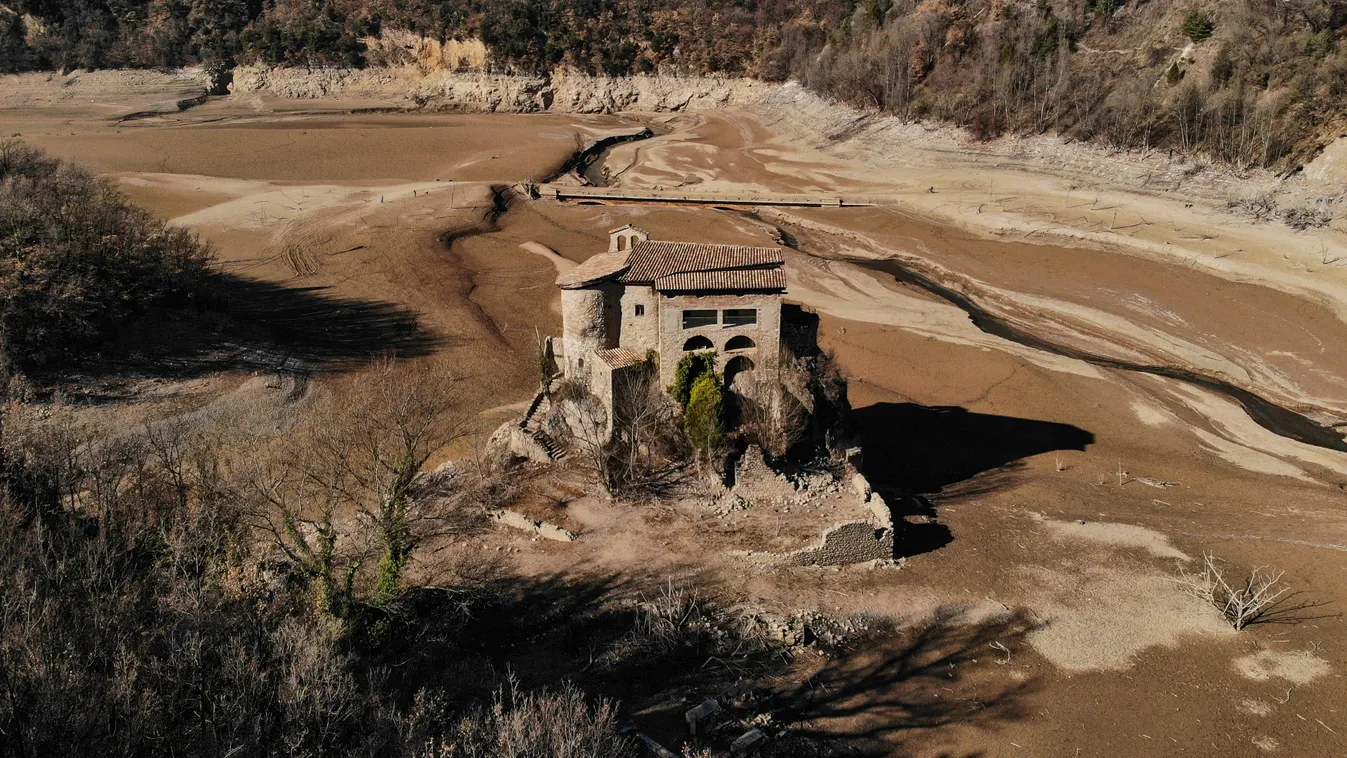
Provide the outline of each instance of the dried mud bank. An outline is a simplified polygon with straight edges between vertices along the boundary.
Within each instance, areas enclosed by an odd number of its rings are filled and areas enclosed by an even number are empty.
[[[1198,387],[1233,400],[1261,427],[1290,440],[1339,452],[1347,452],[1347,441],[1340,430],[1347,422],[1347,409],[1341,398],[1317,397],[1252,356],[1224,357],[1172,335],[1157,335],[1130,321],[1109,326],[1107,319],[1040,298],[1032,300],[949,269],[916,255],[890,250],[882,257],[883,246],[861,234],[774,210],[758,211],[798,242],[809,234],[862,245],[860,250],[848,246],[848,252],[866,254],[848,261],[859,267],[891,276],[899,283],[927,292],[965,311],[973,325],[986,334],[1039,351],[1104,368],[1168,378]]]
[[[967,130],[932,122],[909,121],[827,100],[790,81],[773,89],[752,108],[780,137],[813,145],[835,147],[839,153],[873,162],[892,161],[898,166],[943,165],[947,167],[992,165],[1007,172],[1040,171],[1072,180],[1081,191],[1107,187],[1154,196],[1172,196],[1232,203],[1231,208],[1254,215],[1256,209],[1242,205],[1261,194],[1280,202],[1258,217],[1273,220],[1281,219],[1294,204],[1308,205],[1331,216],[1347,208],[1347,137],[1331,143],[1313,160],[1284,172],[1219,164],[1202,155],[1177,153],[1173,150],[1119,150],[1100,143],[1088,143],[1053,134],[1008,136],[982,141]],[[1347,231],[1347,219],[1325,222],[1325,226]],[[996,205],[997,187],[982,186],[991,190],[990,205]],[[1000,188],[1002,194],[1018,191],[1013,183]]]
[[[1239,403],[1256,423],[1275,434],[1306,444],[1347,453],[1347,442],[1336,428],[1342,424],[1322,425],[1306,416],[1271,402],[1252,392],[1188,369],[1166,365],[1150,365],[1111,358],[1056,344],[1036,334],[1022,330],[992,315],[970,299],[952,289],[907,268],[895,258],[881,261],[863,261],[859,265],[894,276],[897,281],[916,286],[953,304],[968,313],[974,325],[985,332],[1003,339],[1053,354],[1107,368],[1174,379],[1218,393]]]
[[[610,113],[624,111],[667,112],[708,110],[751,104],[767,96],[777,86],[743,78],[652,76],[620,77],[594,77],[561,71],[549,77],[429,70],[411,64],[407,66],[358,69],[304,69],[251,66],[236,68],[231,92],[236,96],[268,95],[289,99],[375,99],[401,107],[439,110],[522,113],[549,111],[572,113]]]
[[[964,129],[904,120],[827,101],[790,82],[742,110],[772,133],[773,150],[816,152],[840,168],[835,180],[940,222],[989,238],[1096,248],[1191,267],[1231,281],[1257,283],[1310,300],[1347,318],[1347,137],[1330,144],[1317,158],[1288,173],[1216,165],[1202,157],[1163,151],[1124,152],[1051,135],[1014,136],[982,142]]]

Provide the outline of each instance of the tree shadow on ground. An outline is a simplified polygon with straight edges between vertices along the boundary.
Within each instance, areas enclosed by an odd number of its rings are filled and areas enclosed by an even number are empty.
[[[1331,600],[1311,598],[1305,591],[1298,591],[1285,594],[1248,621],[1248,626],[1285,624],[1293,625],[1309,621],[1341,617],[1343,613],[1321,610],[1334,605]]]
[[[667,606],[667,579],[589,573],[526,577],[505,572],[467,590],[428,588],[410,591],[392,605],[364,646],[373,653],[364,659],[366,675],[381,677],[393,697],[406,708],[428,697],[450,714],[489,699],[494,692],[514,682],[522,689],[555,688],[570,681],[591,696],[616,699],[639,730],[674,748],[688,738],[684,711],[708,697],[722,695],[736,686],[788,675],[795,670],[797,650],[752,625],[757,617],[734,602],[718,603],[691,595],[702,610],[690,604],[661,618],[676,620],[670,627],[652,623],[638,612],[639,607]]]
[[[918,495],[891,494],[887,499],[895,523],[899,523],[899,538],[895,541],[894,558],[909,557],[935,551],[953,542],[953,534],[948,526],[938,523],[936,508],[928,497]]]
[[[1009,676],[1015,656],[1036,624],[1025,615],[1015,614],[973,624],[956,609],[939,612],[934,619],[877,640],[851,656],[832,661],[800,684],[776,692],[777,716],[795,735],[824,738],[856,755],[893,755],[925,730],[960,725],[988,730],[1026,717],[1024,699],[1040,687],[1036,679]]]
[[[462,589],[422,588],[411,590],[382,610],[383,618],[367,643],[375,646],[371,666],[384,670],[399,698],[410,698],[419,690],[444,685],[447,666],[453,669],[455,696],[469,701],[489,693],[511,676],[526,688],[553,687],[572,679],[591,692],[629,702],[643,702],[672,688],[728,686],[741,676],[767,673],[783,663],[774,650],[741,645],[742,655],[731,660],[713,660],[706,643],[715,630],[694,621],[691,628],[650,633],[638,624],[638,603],[660,600],[666,580],[603,574],[560,574],[545,576],[519,576],[503,572]],[[689,618],[703,618],[691,610]]]
[[[490,694],[512,675],[526,688],[558,685],[590,663],[596,649],[623,635],[632,627],[633,613],[615,601],[634,592],[630,581],[613,575],[520,577],[500,573],[487,579],[452,589],[431,587],[412,589],[382,610],[387,614],[380,633],[370,642],[378,647],[372,665],[386,669],[391,687],[404,700],[421,690],[451,688],[450,699],[472,702]]]
[[[940,610],[932,619],[898,630],[884,624],[821,657],[777,641],[732,659],[699,643],[651,650],[649,635],[637,621],[637,601],[657,599],[662,583],[652,578],[623,578],[615,575],[565,574],[529,578],[502,572],[465,589],[424,588],[410,591],[390,605],[369,644],[365,674],[381,676],[391,694],[405,707],[428,696],[448,715],[485,700],[511,680],[526,690],[572,682],[591,695],[618,699],[640,730],[675,748],[688,738],[683,713],[702,699],[732,692],[751,693],[746,700],[725,699],[730,726],[717,740],[727,742],[743,732],[732,725],[768,712],[790,735],[774,740],[787,756],[825,744],[830,754],[882,755],[927,730],[956,725],[990,728],[1022,717],[1021,698],[1035,690],[1034,680],[1013,677],[1006,663],[1018,655],[1032,622],[1019,615],[972,622],[959,608]],[[734,650],[751,650],[748,642],[731,640]],[[736,619],[743,609],[721,606]]]
[[[218,309],[241,328],[242,333],[265,345],[269,345],[325,367],[343,367],[353,361],[362,362],[381,354],[396,357],[424,356],[442,343],[442,339],[424,329],[414,311],[395,303],[347,298],[335,294],[330,287],[289,287],[270,282],[239,277],[222,277]]]
[[[426,331],[413,311],[395,303],[338,296],[330,287],[297,287],[218,272],[203,289],[204,295],[183,307],[159,308],[135,320],[118,325],[117,334],[95,354],[86,355],[78,366],[53,366],[33,373],[37,379],[67,380],[72,376],[101,379],[131,375],[172,378],[188,378],[226,369],[267,370],[298,373],[341,370],[365,363],[375,356],[410,357],[424,356],[443,343],[442,337]]]

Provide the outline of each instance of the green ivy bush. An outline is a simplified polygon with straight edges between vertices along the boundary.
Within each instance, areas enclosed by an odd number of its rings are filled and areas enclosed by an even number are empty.
[[[676,364],[674,382],[668,389],[671,396],[684,408],[688,407],[691,397],[692,390],[697,381],[704,375],[714,371],[716,353],[712,351],[684,354]]]
[[[701,375],[693,385],[685,416],[685,424],[689,437],[696,448],[703,453],[712,452],[722,445],[726,437],[725,419],[726,401],[725,392],[717,376],[712,371]]]

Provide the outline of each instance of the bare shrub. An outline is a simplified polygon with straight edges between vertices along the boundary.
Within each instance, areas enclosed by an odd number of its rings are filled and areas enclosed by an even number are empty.
[[[428,538],[465,532],[472,527],[461,498],[449,497],[442,487],[448,482],[424,478],[422,469],[433,454],[467,433],[466,419],[458,412],[454,382],[423,366],[407,366],[381,359],[366,373],[347,377],[336,383],[308,431],[286,440],[283,448],[253,450],[241,460],[235,489],[249,524],[281,551],[302,577],[312,584],[320,609],[342,616],[356,599],[367,558],[376,557],[378,564],[369,598],[383,602],[400,592],[403,574],[417,548]]]
[[[614,382],[611,424],[601,400],[588,394],[578,399],[563,399],[559,406],[564,422],[566,440],[580,467],[585,469],[593,480],[613,495],[628,497],[656,496],[667,493],[683,480],[692,453],[680,419],[678,405],[660,388],[658,374],[652,362],[631,367],[617,374]]]
[[[498,691],[490,707],[481,708],[459,722],[456,728],[442,738],[433,740],[418,754],[419,758],[633,758],[643,753],[635,742],[619,733],[616,703],[603,698],[591,705],[577,688],[569,684],[553,691],[521,692],[517,681],[512,678],[508,687]]]
[[[377,593],[387,597],[398,593],[402,575],[417,546],[427,538],[453,526],[453,520],[440,507],[445,503],[416,487],[424,466],[434,453],[468,433],[464,418],[456,412],[457,400],[454,382],[425,366],[406,366],[384,359],[375,363],[367,375],[350,377],[335,386],[332,399],[309,437],[305,458],[293,462],[310,484],[325,491],[324,497],[352,507],[369,528],[381,554]]]
[[[1286,209],[1282,211],[1282,218],[1287,225],[1298,231],[1302,231],[1309,228],[1321,228],[1327,226],[1332,220],[1332,215],[1319,209],[1304,207]]]
[[[709,604],[701,602],[695,594],[674,586],[671,581],[653,598],[640,604],[635,624],[629,638],[634,648],[654,657],[665,657],[695,642],[700,633],[720,627],[717,609]]]
[[[609,417],[602,401],[586,392],[576,397],[554,395],[554,411],[548,422],[552,433],[566,445],[576,465],[596,484],[611,492],[612,475],[607,447],[610,436]]]
[[[334,627],[303,612],[283,588],[266,589],[239,569],[248,543],[238,541],[229,496],[218,486],[219,453],[196,425],[183,421],[167,422],[148,432],[112,436],[73,421],[60,407],[4,413],[6,434],[0,465],[0,667],[8,696],[0,699],[0,732],[5,733],[5,753],[18,756],[265,753],[281,746],[289,756],[366,755],[383,750],[393,733],[383,701],[370,691],[371,678],[355,676],[351,659]]]
[[[824,351],[808,357],[797,357],[784,348],[781,355],[781,387],[784,395],[788,395],[800,405],[798,411],[782,408],[789,413],[799,413],[805,422],[796,439],[800,442],[806,441],[818,451],[837,458],[846,448],[855,444],[853,431],[850,425],[851,410],[847,390],[847,381],[833,353]]]
[[[1273,194],[1269,192],[1265,192],[1239,200],[1232,200],[1227,203],[1228,208],[1259,221],[1266,220],[1273,217],[1277,211],[1277,203]]]
[[[1211,554],[1204,554],[1203,564],[1200,570],[1190,573],[1181,569],[1178,581],[1197,598],[1213,606],[1235,630],[1241,630],[1261,619],[1290,591],[1289,587],[1281,584],[1282,571],[1270,571],[1264,566],[1256,567],[1243,579],[1227,578],[1226,571]]]
[[[210,249],[186,229],[169,226],[129,201],[110,180],[96,177],[82,167],[47,157],[43,152],[8,138],[0,140],[0,289],[0,355],[10,366],[26,369],[87,358],[105,349],[131,319],[144,315],[152,308],[183,305],[204,289],[212,256]]]
[[[739,433],[749,441],[756,444],[771,458],[782,458],[802,438],[807,429],[809,418],[808,410],[790,393],[781,391],[778,384],[768,379],[758,377],[746,382],[736,382],[735,389],[738,396],[739,420]]]
[[[485,454],[454,463],[454,477],[448,481],[437,481],[438,477],[432,477],[428,487],[444,494],[461,507],[478,506],[485,508],[503,508],[515,501],[523,490],[525,476],[518,461],[505,450],[495,455]]]
[[[638,602],[632,629],[603,654],[599,661],[600,668],[612,671],[625,667],[638,668],[658,663],[683,662],[705,667],[709,666],[739,674],[747,674],[758,668],[768,659],[782,652],[778,641],[771,638],[768,630],[751,617],[739,614],[670,581],[653,597]]]

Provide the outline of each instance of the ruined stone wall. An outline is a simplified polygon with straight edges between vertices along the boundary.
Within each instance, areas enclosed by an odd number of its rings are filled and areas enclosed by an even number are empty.
[[[755,444],[749,444],[734,466],[734,493],[752,501],[784,502],[796,495],[796,487],[787,477],[773,469],[769,464],[761,448]]]
[[[508,527],[532,533],[545,539],[563,542],[573,542],[576,538],[575,534],[561,527],[548,522],[535,520],[524,514],[508,509],[486,508],[488,515],[497,522]]]
[[[825,532],[819,545],[782,556],[781,565],[818,565],[822,566],[845,565],[893,558],[893,531],[864,521],[839,524]]]
[[[856,467],[847,464],[847,488],[855,499],[857,519],[839,523],[827,529],[815,545],[788,553],[757,557],[782,565],[793,566],[818,565],[822,566],[845,565],[875,561],[893,560],[896,535],[895,524],[890,507],[879,494],[873,491],[867,479]]]

